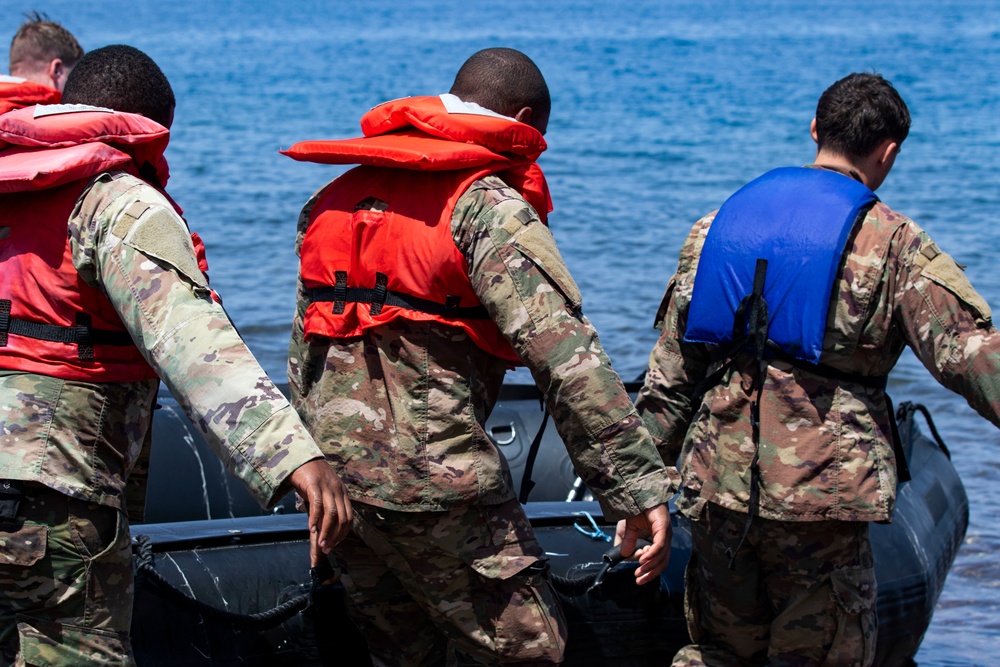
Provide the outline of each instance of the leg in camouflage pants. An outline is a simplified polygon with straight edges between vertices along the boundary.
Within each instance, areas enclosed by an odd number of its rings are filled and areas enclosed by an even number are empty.
[[[37,484],[24,484],[24,494],[16,521],[0,526],[0,586],[4,592],[0,600],[0,665],[57,665],[71,667],[133,665],[128,635],[131,619],[133,588],[131,553],[127,521],[116,509],[76,500]]]
[[[868,667],[874,658],[876,585],[867,523],[831,521],[813,522],[786,522],[755,518],[746,542],[738,552],[734,570],[730,570],[726,550],[737,545],[747,515],[708,504],[700,520],[692,523],[693,553],[687,569],[686,603],[689,631],[695,643],[682,649],[673,660],[673,666],[697,665],[722,666],[765,664],[784,667],[829,666]]]
[[[375,663],[394,666],[454,664],[461,658],[473,658],[477,664],[555,664],[561,661],[565,644],[566,626],[554,594],[546,580],[540,550],[526,516],[516,500],[501,505],[485,507],[473,506],[440,513],[397,512],[355,502],[353,533],[333,551],[349,600],[349,610],[366,637]]]

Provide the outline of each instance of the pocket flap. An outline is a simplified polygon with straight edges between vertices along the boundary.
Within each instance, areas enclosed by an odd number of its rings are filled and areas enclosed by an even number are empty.
[[[856,615],[874,610],[877,597],[877,587],[873,571],[867,568],[844,568],[831,573],[831,582],[834,599],[844,610],[851,614]]]
[[[7,565],[29,566],[33,565],[43,557],[46,551],[48,527],[39,525],[25,525],[18,530],[11,532],[0,530],[0,562]]]

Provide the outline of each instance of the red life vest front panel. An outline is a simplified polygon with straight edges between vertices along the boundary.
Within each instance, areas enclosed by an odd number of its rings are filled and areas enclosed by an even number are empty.
[[[17,109],[38,104],[54,104],[59,102],[61,98],[61,92],[57,90],[41,84],[18,77],[6,75],[0,75],[0,114]]]
[[[110,301],[100,290],[85,283],[73,265],[67,224],[80,196],[94,175],[113,169],[123,169],[135,174],[153,168],[157,180],[166,178],[166,164],[162,154],[168,140],[169,130],[142,116],[93,109],[66,113],[62,108],[40,107],[17,110],[0,116],[0,262],[0,368],[43,374],[68,380],[99,382],[132,382],[157,377],[131,339]]]
[[[468,277],[468,268],[452,237],[451,219],[458,200],[475,180],[494,172],[524,195],[543,218],[552,207],[543,175],[534,160],[546,147],[540,132],[527,125],[477,108],[465,111],[460,100],[439,98],[409,98],[379,105],[361,120],[366,137],[341,141],[303,142],[283,152],[299,160],[329,163],[362,163],[333,182],[316,200],[301,250],[302,280],[313,296],[304,318],[305,337],[345,338],[361,335],[365,330],[401,318],[416,321],[435,321],[463,329],[479,348],[515,364],[519,359],[481,304]]]

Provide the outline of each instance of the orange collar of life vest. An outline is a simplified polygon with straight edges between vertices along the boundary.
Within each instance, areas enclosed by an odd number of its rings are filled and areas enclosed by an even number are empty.
[[[28,107],[0,115],[0,192],[17,192],[50,188],[116,169],[124,169],[132,172],[162,189],[170,175],[164,153],[169,140],[169,130],[144,116],[82,105],[67,105],[59,104]]]
[[[361,119],[362,137],[339,140],[302,141],[280,152],[299,161],[329,164],[357,164],[427,171],[444,171],[479,168],[486,173],[497,173],[507,184],[520,192],[544,220],[552,209],[551,197],[543,174],[535,160],[548,147],[541,133],[531,126],[492,112],[477,105],[466,103],[453,95],[404,98],[384,103],[367,112]]]

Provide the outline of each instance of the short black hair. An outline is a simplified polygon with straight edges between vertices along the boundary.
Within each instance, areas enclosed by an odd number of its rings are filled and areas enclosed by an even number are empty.
[[[901,145],[907,136],[910,128],[910,115],[906,104],[891,83],[877,73],[853,73],[832,84],[820,97],[815,114],[818,149],[825,149],[849,158],[866,159],[885,139],[890,139]]]
[[[30,69],[47,64],[54,59],[60,59],[67,68],[72,68],[84,54],[82,47],[71,33],[58,23],[50,20],[45,14],[36,11],[25,15],[26,19],[11,40],[9,63],[11,73],[25,66]]]
[[[458,71],[450,92],[467,102],[472,102],[498,113],[513,117],[524,107],[530,107],[536,120],[548,119],[551,108],[551,101],[548,87],[539,69],[528,56],[514,49],[497,47],[481,50],[471,56]]]
[[[124,112],[141,114],[169,128],[176,101],[171,86],[165,75],[150,57],[134,47],[123,45],[111,45],[91,51],[81,58],[70,74],[66,82],[62,98],[63,103],[101,106]]]

